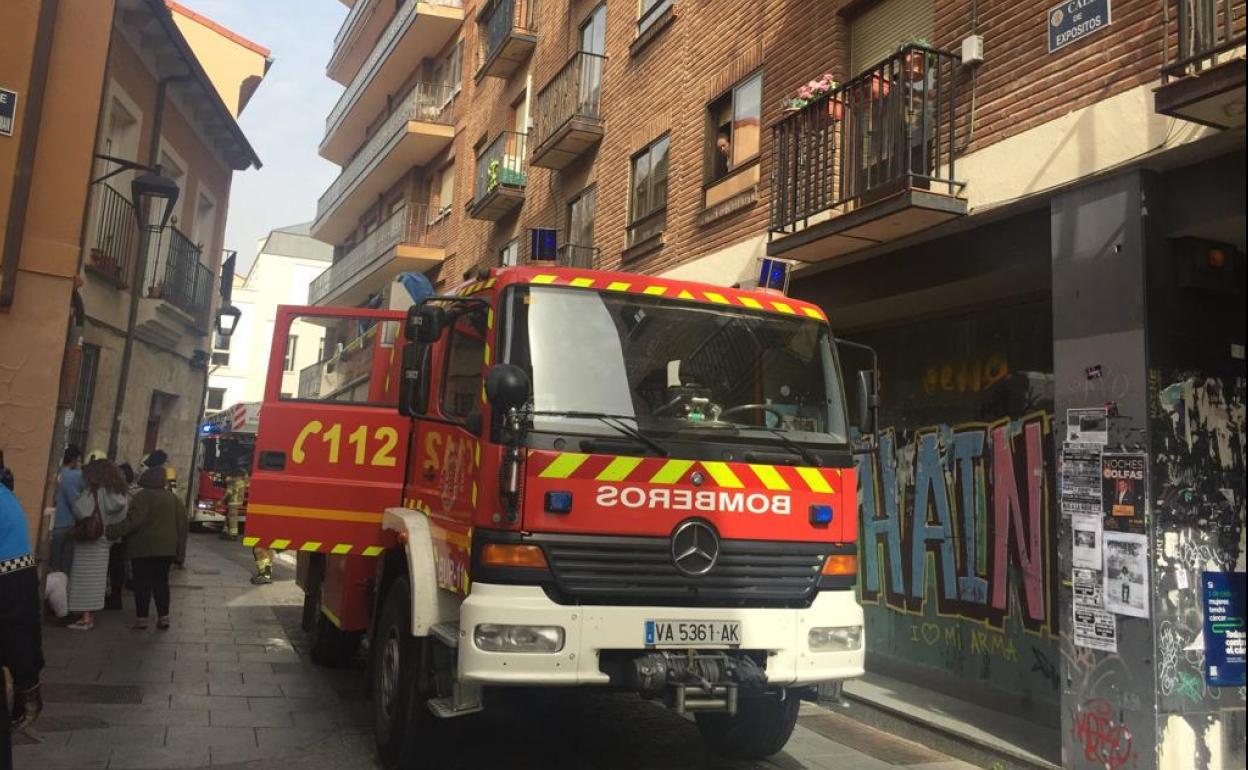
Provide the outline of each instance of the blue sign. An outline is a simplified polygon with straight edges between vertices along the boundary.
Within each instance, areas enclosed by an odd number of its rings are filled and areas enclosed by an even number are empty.
[[[1246,642],[1245,613],[1245,573],[1202,572],[1204,608],[1204,627],[1206,682],[1209,686],[1245,687],[1245,648]]]
[[[15,91],[0,88],[0,135],[7,136],[12,136],[16,114],[18,95]]]
[[[1048,42],[1048,52],[1052,53],[1068,45],[1091,35],[1109,26],[1111,22],[1110,0],[1068,0],[1050,9],[1047,16]]]

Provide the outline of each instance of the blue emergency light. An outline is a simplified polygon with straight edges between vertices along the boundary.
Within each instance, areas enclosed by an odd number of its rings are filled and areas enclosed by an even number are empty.
[[[530,260],[555,260],[557,256],[557,230],[545,228],[530,228]]]
[[[568,513],[572,510],[573,497],[572,493],[567,491],[549,491],[545,493],[544,499],[546,512],[551,513],[558,513],[563,514]]]
[[[774,289],[783,292],[786,288],[789,266],[788,262],[764,258],[760,260],[761,265],[758,283],[758,289]]]
[[[811,505],[809,513],[810,522],[813,526],[820,527],[826,527],[832,522],[834,513],[831,505]]]

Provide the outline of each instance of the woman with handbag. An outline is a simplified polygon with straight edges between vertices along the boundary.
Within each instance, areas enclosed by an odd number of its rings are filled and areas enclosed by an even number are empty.
[[[131,627],[136,630],[148,629],[148,612],[153,599],[157,610],[157,629],[168,629],[170,606],[169,567],[174,561],[180,563],[184,560],[189,522],[186,510],[181,500],[168,487],[164,467],[150,467],[139,478],[139,490],[131,499],[129,508],[124,520],[108,526],[106,532],[110,538],[124,540],[126,558],[130,560],[133,578],[137,619]]]
[[[121,522],[125,518],[129,499],[127,483],[117,466],[105,459],[96,459],[83,468],[83,477],[86,488],[73,505],[76,522],[73,529],[75,545],[68,596],[68,611],[82,613],[77,621],[66,626],[71,630],[86,631],[94,628],[94,611],[103,610],[111,544],[105,536],[105,526]]]

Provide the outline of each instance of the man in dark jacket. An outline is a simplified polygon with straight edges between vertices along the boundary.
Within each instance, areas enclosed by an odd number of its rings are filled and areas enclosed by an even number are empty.
[[[39,578],[30,542],[26,518],[20,503],[12,492],[13,477],[0,458],[0,768],[11,768],[11,732],[29,726],[38,716],[42,708],[39,679],[44,664],[41,643]],[[14,684],[13,710],[9,714],[7,686],[4,671],[7,667]]]
[[[185,507],[179,497],[167,488],[164,467],[151,467],[140,476],[138,483],[140,490],[133,496],[125,520],[106,527],[106,536],[113,540],[121,539],[125,547],[125,557],[130,560],[134,581],[137,620],[134,627],[141,630],[146,628],[150,600],[154,598],[158,615],[157,628],[168,629],[170,596],[168,576],[171,563],[184,561],[189,521]]]

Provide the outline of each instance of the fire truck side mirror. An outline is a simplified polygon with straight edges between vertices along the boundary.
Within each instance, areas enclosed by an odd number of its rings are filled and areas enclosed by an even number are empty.
[[[405,326],[405,335],[407,339],[422,343],[429,344],[436,342],[440,337],[447,323],[447,317],[445,309],[437,305],[420,304],[409,309]]]
[[[870,435],[875,433],[877,428],[878,396],[875,372],[871,370],[858,370],[857,375],[857,426],[862,435]]]
[[[524,370],[512,364],[500,363],[491,367],[486,377],[485,385],[487,397],[493,405],[505,409],[522,406],[528,400],[530,388],[530,379]]]

